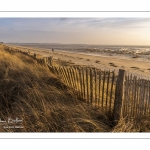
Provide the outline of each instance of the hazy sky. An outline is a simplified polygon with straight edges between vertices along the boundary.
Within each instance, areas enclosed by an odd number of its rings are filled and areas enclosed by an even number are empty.
[[[7,42],[11,42],[42,43],[48,43],[81,44],[105,44],[109,45],[113,44],[122,45],[150,45],[150,18],[0,18],[0,41]]]

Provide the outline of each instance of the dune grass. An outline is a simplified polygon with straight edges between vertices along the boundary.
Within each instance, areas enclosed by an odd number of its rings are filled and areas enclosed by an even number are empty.
[[[18,53],[11,54],[3,50],[4,46],[0,46],[0,118],[3,120],[7,120],[8,117],[17,117],[23,119],[23,128],[19,129],[13,129],[3,128],[3,126],[0,126],[0,132],[63,132],[109,132],[110,128],[109,125],[109,121],[106,116],[104,116],[100,110],[95,110],[79,100],[71,89],[65,85],[56,77],[51,73],[47,67],[43,67],[39,66],[35,60],[25,55]]]
[[[0,132],[150,132],[150,120],[144,120],[138,123],[133,121],[129,121],[127,122],[122,118],[117,125],[113,127],[111,122],[106,115],[103,114],[100,109],[95,109],[78,99],[76,93],[71,89],[64,84],[53,74],[49,71],[48,67],[44,67],[37,64],[36,60],[33,59],[26,55],[17,52],[11,53],[4,50],[6,46],[0,45],[0,120],[6,120],[10,117],[15,118],[17,117],[23,120],[22,124],[23,128],[6,128],[0,123]]]

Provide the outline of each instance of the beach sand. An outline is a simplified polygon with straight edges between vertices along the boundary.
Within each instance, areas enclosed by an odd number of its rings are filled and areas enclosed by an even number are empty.
[[[29,51],[32,53],[40,54],[41,57],[46,57],[53,56],[54,59],[58,59],[63,61],[67,61],[71,63],[71,64],[85,66],[91,67],[95,67],[103,70],[104,69],[109,70],[107,69],[119,71],[117,70],[122,69],[126,70],[127,73],[131,73],[140,77],[144,77],[149,78],[150,76],[150,60],[141,58],[124,57],[123,53],[121,56],[115,55],[102,54],[96,55],[91,53],[77,52],[65,51],[59,50],[55,50],[54,54],[51,50],[40,48],[35,48],[29,47],[17,46],[11,45],[11,47],[24,51]]]

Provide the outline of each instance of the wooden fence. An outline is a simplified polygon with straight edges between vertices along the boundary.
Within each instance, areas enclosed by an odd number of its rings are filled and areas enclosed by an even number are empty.
[[[54,73],[66,84],[77,92],[79,97],[83,99],[87,104],[92,106],[96,108],[100,108],[104,113],[109,113],[110,116],[113,116],[113,119],[117,122],[122,117],[128,119],[133,119],[133,118],[138,121],[145,117],[149,117],[150,115],[150,81],[148,80],[142,79],[132,75],[133,74],[127,75],[125,71],[120,69],[118,73],[115,73],[115,71],[103,71],[99,69],[94,68],[68,67],[61,67],[49,66],[50,71]]]
[[[113,118],[117,123],[120,118],[121,117],[129,119],[134,119],[138,121],[146,117],[150,117],[150,80],[143,79],[137,76],[133,76],[132,74],[126,74],[125,70],[120,69],[118,73],[114,71],[106,70],[102,70],[94,68],[82,67],[66,67],[58,66],[60,67],[53,66],[53,58],[51,57],[46,58],[42,59],[37,59],[35,54],[32,58],[36,59],[39,64],[44,66],[48,66],[50,71],[57,75],[63,82],[74,90],[79,98],[80,98],[89,105],[98,109],[100,109],[105,113],[109,113],[110,116],[113,116]],[[27,54],[29,53],[23,52],[21,52]],[[11,49],[6,49],[9,50]]]
[[[116,83],[116,79],[115,71],[103,71],[99,69],[94,68],[78,67],[61,67],[49,66],[50,71],[56,74],[63,82],[74,90],[77,94],[77,96],[89,105],[96,108],[100,108],[103,112],[108,114],[108,112],[111,117],[114,110],[115,93]]]
[[[150,81],[145,79],[139,78],[141,77],[134,76],[131,74],[125,76],[124,89],[124,94],[122,110],[122,116],[128,118],[132,119],[133,118],[139,121],[143,118],[150,117]]]

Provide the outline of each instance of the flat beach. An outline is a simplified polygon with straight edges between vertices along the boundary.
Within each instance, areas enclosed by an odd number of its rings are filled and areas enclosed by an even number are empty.
[[[14,48],[24,51],[30,51],[31,53],[35,53],[41,55],[41,57],[46,57],[53,56],[54,59],[58,59],[62,61],[67,61],[71,63],[71,64],[85,66],[91,67],[95,67],[100,69],[104,69],[108,70],[108,69],[117,71],[120,69],[124,69],[128,74],[128,72],[134,74],[132,75],[137,75],[140,77],[144,77],[149,78],[150,76],[150,60],[145,58],[145,57],[140,56],[139,58],[130,57],[126,55],[122,54],[116,55],[113,53],[99,53],[99,54],[83,52],[73,51],[63,50],[59,50],[55,49],[54,53],[53,51],[49,49],[40,48],[30,47],[20,46],[10,45]]]

